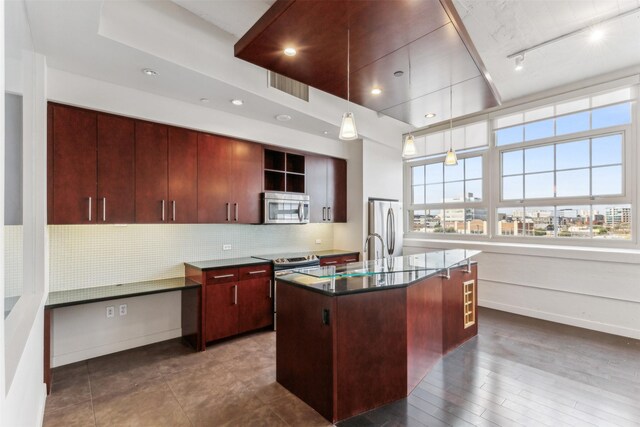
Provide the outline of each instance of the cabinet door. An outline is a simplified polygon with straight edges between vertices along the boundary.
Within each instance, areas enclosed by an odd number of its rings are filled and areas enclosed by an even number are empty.
[[[134,223],[135,217],[134,174],[135,123],[133,119],[98,113],[97,120],[97,153],[98,165],[97,169],[98,183],[97,198],[98,214],[97,223]]]
[[[310,197],[310,222],[315,223],[326,222],[328,217],[327,206],[327,159],[323,157],[313,156],[305,156],[305,170],[306,192]]]
[[[135,199],[136,223],[160,223],[166,221],[168,212],[167,179],[167,126],[148,122],[136,121],[135,132]]]
[[[273,311],[272,304],[271,279],[267,278],[256,278],[258,279],[245,280],[238,282],[238,299],[239,305],[238,332],[240,333],[268,326],[273,323],[272,318]]]
[[[238,299],[237,290],[238,281],[229,283],[206,285],[205,336],[206,341],[211,341],[234,335],[238,333]]]
[[[329,158],[327,161],[327,205],[329,209],[328,220],[331,222],[347,222],[347,172],[346,161],[342,159],[337,159]]]
[[[51,188],[53,194],[48,194],[52,199],[52,215],[49,219],[49,224],[80,224],[95,223],[97,210],[96,202],[97,186],[97,172],[96,113],[76,108],[50,104],[53,114],[51,139],[48,144],[53,144],[53,184]]]
[[[233,216],[230,193],[230,175],[232,168],[232,144],[225,138],[206,134],[198,133],[198,191],[198,223],[223,223],[232,222]]]
[[[197,170],[198,148],[198,132],[178,128],[170,127],[168,133],[168,190],[167,221],[178,223],[197,223]]]
[[[233,168],[230,174],[233,178],[232,183],[233,190],[230,202],[234,203],[232,215],[233,222],[255,224],[261,223],[260,194],[262,190],[262,163],[263,149],[261,145],[245,141],[235,140],[233,143]]]

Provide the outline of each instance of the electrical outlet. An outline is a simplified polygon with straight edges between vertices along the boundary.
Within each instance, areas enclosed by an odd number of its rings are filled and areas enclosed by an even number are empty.
[[[322,240],[320,239],[316,239],[315,242],[317,244],[321,244],[322,242]]]
[[[107,306],[106,309],[106,317],[109,318],[113,318],[115,315],[115,307],[113,306]]]
[[[229,244],[224,244],[223,247],[223,251],[231,250],[232,246]]]
[[[127,315],[127,304],[122,304],[120,305],[119,306],[119,314],[120,316],[124,316]]]

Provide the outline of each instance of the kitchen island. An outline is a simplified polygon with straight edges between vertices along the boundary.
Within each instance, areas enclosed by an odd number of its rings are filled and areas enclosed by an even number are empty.
[[[477,264],[469,259],[480,251],[448,250],[336,266],[305,269],[277,278],[276,299],[278,314],[276,372],[277,381],[333,423],[402,398],[406,397],[442,356],[477,334]]]

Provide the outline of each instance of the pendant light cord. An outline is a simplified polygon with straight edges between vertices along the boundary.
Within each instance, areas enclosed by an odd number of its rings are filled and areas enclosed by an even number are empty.
[[[349,111],[350,95],[350,26],[348,26],[348,34],[347,55],[347,85],[348,95],[347,102],[348,100],[347,107],[347,111]]]
[[[453,112],[452,105],[453,104],[452,89],[453,85],[451,81],[450,88],[450,152],[452,149],[452,125],[453,115],[452,110]]]

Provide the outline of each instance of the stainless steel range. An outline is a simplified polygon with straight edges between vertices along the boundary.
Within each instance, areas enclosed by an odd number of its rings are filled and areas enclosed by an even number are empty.
[[[320,260],[314,253],[295,253],[281,254],[274,254],[253,256],[253,258],[261,259],[271,261],[273,265],[273,290],[274,330],[276,329],[277,319],[277,306],[276,279],[280,276],[292,273],[298,269],[316,267],[320,265]]]

